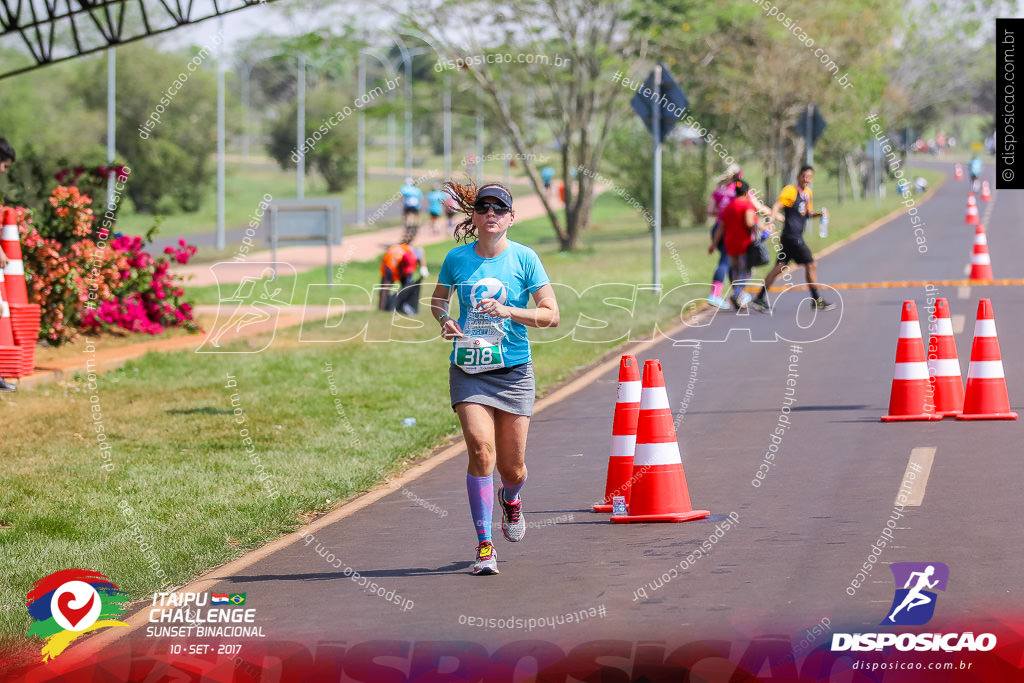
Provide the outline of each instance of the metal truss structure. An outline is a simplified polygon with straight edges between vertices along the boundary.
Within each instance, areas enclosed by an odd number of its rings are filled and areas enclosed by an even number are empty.
[[[0,46],[14,48],[11,43],[18,40],[20,49],[27,49],[26,61],[21,65],[0,66],[0,79],[84,55],[102,51],[110,47],[146,38],[253,6],[262,5],[275,0],[0,0]]]

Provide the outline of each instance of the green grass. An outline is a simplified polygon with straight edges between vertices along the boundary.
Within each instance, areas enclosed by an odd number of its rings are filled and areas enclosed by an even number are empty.
[[[296,174],[294,169],[286,171],[269,167],[273,162],[267,159],[252,157],[248,167],[235,162],[226,164],[225,181],[225,224],[227,229],[247,226],[265,193],[277,198],[292,198],[296,196]],[[216,230],[217,214],[216,181],[211,181],[198,212],[165,215],[159,231],[160,236],[187,236]],[[367,177],[365,203],[368,216],[376,208],[393,197],[404,180],[404,150],[399,144],[393,178]],[[305,197],[341,197],[344,211],[355,211],[357,204],[357,188],[354,182],[340,194],[328,193],[325,182],[317,173],[307,170],[304,183]],[[155,223],[155,216],[135,213],[130,205],[120,213],[117,230],[130,235],[144,235]],[[417,169],[443,169],[443,157],[418,149],[413,152]],[[387,149],[372,149],[367,156],[367,165],[381,170],[387,167]],[[485,173],[500,176],[503,172],[503,160],[496,158],[485,161]],[[465,171],[461,156],[453,155],[453,176],[460,179]],[[401,224],[399,219],[378,221],[374,229]],[[512,177],[525,177],[521,163],[511,169]],[[420,184],[426,194],[429,183]],[[554,163],[554,156],[549,154],[547,160]]]
[[[299,343],[297,329],[279,330],[264,352],[210,355],[185,352],[147,355],[101,377],[95,390],[84,378],[0,397],[10,428],[0,446],[0,576],[0,644],[22,646],[28,623],[23,601],[30,585],[46,574],[69,567],[87,567],[103,572],[136,600],[169,585],[181,585],[203,572],[295,529],[380,480],[380,472],[396,472],[458,432],[457,421],[448,404],[446,370],[449,345],[436,338],[436,326],[425,307],[413,321],[370,312],[350,313],[334,329],[310,322],[302,335],[329,343]],[[667,297],[633,288],[650,280],[650,235],[638,214],[612,195],[596,200],[593,225],[578,252],[560,253],[545,219],[517,222],[511,237],[536,247],[558,291],[562,323],[558,329],[531,332],[539,392],[543,394],[572,373],[587,366],[625,340],[651,337],[656,323],[666,331],[678,320],[686,300],[706,296],[705,287],[672,291],[682,283],[708,280],[716,259],[706,254],[706,228],[665,232],[662,278]],[[833,210],[834,239],[853,227],[842,215],[877,217],[896,205],[891,197],[884,207],[845,205],[843,213]],[[112,472],[104,470],[91,410],[99,404],[113,464]],[[376,281],[376,264],[349,264],[341,283],[371,285]],[[131,506],[141,539],[151,545],[160,569],[150,568],[119,506]],[[253,352],[270,337],[234,341],[226,350]],[[306,283],[323,281],[323,270],[299,276],[296,291],[304,293]],[[434,270],[450,244],[427,248]],[[602,302],[609,296],[623,297],[629,315]],[[216,301],[216,289],[191,290],[199,301]],[[258,477],[258,464],[279,496],[271,498]],[[245,453],[243,428],[252,439],[258,463]],[[366,339],[392,343],[340,339],[357,334],[366,325]],[[414,429],[400,426],[407,415],[418,419]],[[571,294],[598,285],[582,298]],[[421,322],[420,330],[401,326]]]
[[[245,168],[240,164],[228,164],[225,175],[225,227],[229,229],[248,226],[266,193],[275,198],[294,198],[296,194],[296,172],[264,168]],[[165,216],[158,232],[159,236],[187,236],[216,230],[217,214],[216,183],[212,182],[205,195],[200,210],[194,213],[178,213]],[[400,167],[394,179],[368,178],[366,184],[366,205],[368,215],[376,207],[393,197],[402,183]],[[317,174],[307,173],[304,186],[306,198],[328,197],[341,197],[344,211],[355,211],[357,204],[355,182],[341,194],[328,194],[324,181]],[[155,216],[134,213],[129,206],[119,215],[117,229],[125,234],[144,235],[155,222]]]

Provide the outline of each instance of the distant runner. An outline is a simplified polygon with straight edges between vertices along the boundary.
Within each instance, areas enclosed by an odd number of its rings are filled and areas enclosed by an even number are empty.
[[[430,216],[431,233],[434,235],[440,234],[441,230],[442,215],[445,211],[445,201],[450,197],[442,191],[440,184],[435,184],[434,189],[427,195],[428,209]]]
[[[411,243],[414,239],[420,223],[419,219],[420,209],[423,198],[423,193],[421,189],[416,186],[413,177],[407,177],[404,184],[399,191],[403,198],[403,215],[405,230],[405,235],[402,242]]]

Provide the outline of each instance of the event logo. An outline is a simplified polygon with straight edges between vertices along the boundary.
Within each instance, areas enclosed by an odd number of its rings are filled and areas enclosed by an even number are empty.
[[[45,662],[58,656],[76,639],[84,633],[112,626],[129,626],[124,622],[116,619],[125,609],[129,597],[104,575],[89,569],[66,569],[47,576],[37,581],[27,595],[27,610],[33,621],[27,635],[42,638],[46,641],[41,651]]]
[[[499,303],[505,305],[507,296],[505,287],[502,282],[495,278],[489,277],[485,277],[477,281],[472,287],[470,291],[470,301],[471,307],[475,309],[481,300],[489,298],[494,299]]]
[[[944,563],[897,562],[890,565],[894,577],[896,588],[894,598],[887,616],[880,625],[923,625],[932,618],[936,605],[937,595],[932,589],[946,591],[950,568]]]

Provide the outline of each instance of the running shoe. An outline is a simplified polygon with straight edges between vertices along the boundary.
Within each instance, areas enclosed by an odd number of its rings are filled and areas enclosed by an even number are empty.
[[[716,297],[714,295],[708,294],[707,300],[710,304],[719,308],[719,309],[726,310],[730,309],[730,304],[726,301],[724,297],[720,296]]]
[[[478,545],[476,552],[476,558],[473,569],[473,575],[487,575],[499,573],[496,560],[496,553],[490,541],[484,541]]]
[[[522,513],[522,501],[520,496],[518,500],[512,503],[506,502],[503,493],[503,487],[499,487],[498,492],[498,498],[503,511],[502,528],[503,534],[508,541],[513,542],[518,542],[524,537],[526,528],[524,516]]]
[[[813,309],[820,310],[831,310],[836,308],[836,305],[834,303],[828,302],[819,296],[817,299],[812,299],[811,305]]]
[[[746,292],[742,292],[737,298],[735,302],[737,310],[746,309],[752,298],[750,294]]]
[[[767,300],[763,293],[761,293],[750,302],[751,307],[760,312],[768,312],[770,308]]]

